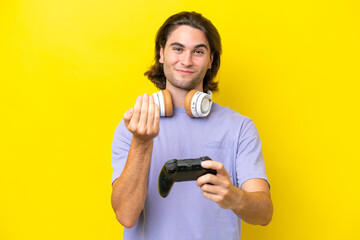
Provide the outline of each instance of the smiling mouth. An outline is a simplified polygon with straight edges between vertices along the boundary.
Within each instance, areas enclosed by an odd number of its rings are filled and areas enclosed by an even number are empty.
[[[177,69],[175,70],[182,74],[187,75],[193,74],[194,72],[195,71],[183,70]]]

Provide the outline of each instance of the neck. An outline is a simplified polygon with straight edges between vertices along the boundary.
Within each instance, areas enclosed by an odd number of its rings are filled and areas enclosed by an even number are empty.
[[[175,107],[184,107],[184,104],[186,96],[190,90],[174,87],[173,85],[169,84],[167,84],[166,89],[170,92],[172,99],[174,108]],[[203,91],[202,86],[200,87],[194,88],[199,91]]]

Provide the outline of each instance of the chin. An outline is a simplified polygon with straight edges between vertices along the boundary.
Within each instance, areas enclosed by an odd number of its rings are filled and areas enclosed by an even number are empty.
[[[202,86],[202,80],[200,81],[197,79],[176,79],[174,80],[168,80],[169,83],[175,87],[178,88],[191,91],[190,90],[199,88],[199,86]]]

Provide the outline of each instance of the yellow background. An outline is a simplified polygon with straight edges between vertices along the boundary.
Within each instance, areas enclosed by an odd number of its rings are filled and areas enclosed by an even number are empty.
[[[122,227],[117,223],[110,204],[111,184],[111,144],[114,131],[124,112],[133,105],[137,96],[146,92],[151,93],[157,90],[143,75],[153,61],[155,33],[168,16],[183,10],[196,10],[211,20],[221,33],[223,46],[222,65],[218,76],[220,91],[214,95],[215,101],[252,118],[260,133],[275,210],[272,223],[266,227],[243,225],[243,239],[360,239],[359,216],[359,126],[360,6],[357,0],[251,1],[109,1],[69,0],[25,1],[1,1],[0,6],[1,83],[0,88],[1,135],[0,154],[0,239],[121,239]]]

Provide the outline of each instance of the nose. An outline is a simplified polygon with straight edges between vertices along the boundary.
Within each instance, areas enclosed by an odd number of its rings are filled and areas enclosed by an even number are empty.
[[[181,64],[186,67],[192,66],[193,65],[193,61],[191,52],[190,51],[186,51],[182,54],[181,59]]]

